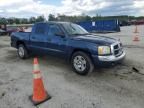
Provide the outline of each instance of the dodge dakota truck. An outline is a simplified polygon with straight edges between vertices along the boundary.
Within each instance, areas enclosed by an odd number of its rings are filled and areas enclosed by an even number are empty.
[[[52,55],[58,57],[62,57],[67,60],[68,60],[75,72],[81,75],[85,75],[93,71],[94,67],[98,66],[102,66],[109,65],[113,63],[117,63],[122,61],[125,56],[125,51],[123,50],[122,43],[119,41],[115,39],[90,33],[80,26],[76,24],[68,22],[40,22],[33,25],[32,30],[31,32],[15,32],[11,34],[11,46],[17,49],[18,56],[22,59],[24,59],[28,58],[31,53],[39,54]]]

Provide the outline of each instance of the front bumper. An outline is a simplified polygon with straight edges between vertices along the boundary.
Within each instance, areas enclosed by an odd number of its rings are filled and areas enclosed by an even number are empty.
[[[106,67],[113,66],[113,65],[121,63],[124,59],[126,54],[124,51],[120,56],[116,57],[114,55],[106,56],[100,56],[92,55],[92,59],[94,64],[95,64],[95,67]]]
[[[99,61],[112,62],[118,61],[124,58],[126,54],[124,51],[120,56],[117,57],[113,55],[107,56],[98,56]]]

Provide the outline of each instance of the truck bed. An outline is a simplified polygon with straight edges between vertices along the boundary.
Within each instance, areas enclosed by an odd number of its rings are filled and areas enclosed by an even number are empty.
[[[30,37],[31,32],[13,32],[11,35],[22,40],[29,40],[29,35]]]

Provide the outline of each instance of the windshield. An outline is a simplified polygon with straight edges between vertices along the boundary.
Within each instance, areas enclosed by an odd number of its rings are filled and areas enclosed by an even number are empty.
[[[69,35],[79,35],[88,34],[88,33],[85,29],[80,26],[76,24],[70,23],[67,23],[63,24],[63,26],[66,31]]]

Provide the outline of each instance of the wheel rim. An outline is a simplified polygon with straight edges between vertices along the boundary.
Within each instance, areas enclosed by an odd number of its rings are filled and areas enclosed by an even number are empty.
[[[18,53],[20,57],[24,57],[24,50],[21,46],[18,50]]]
[[[74,67],[77,71],[81,72],[85,70],[86,68],[86,60],[83,58],[85,57],[83,57],[79,55],[80,56],[75,56],[73,62]]]

